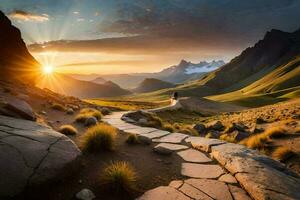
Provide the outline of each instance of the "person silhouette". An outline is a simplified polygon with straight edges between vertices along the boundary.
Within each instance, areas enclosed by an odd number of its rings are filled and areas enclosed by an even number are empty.
[[[178,92],[174,92],[173,95],[173,99],[176,100],[178,99]]]

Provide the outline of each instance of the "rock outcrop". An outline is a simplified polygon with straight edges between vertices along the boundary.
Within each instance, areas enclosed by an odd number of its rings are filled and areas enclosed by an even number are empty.
[[[74,162],[81,152],[73,142],[67,137],[45,126],[39,124],[35,122],[13,118],[0,115],[0,175],[1,179],[0,184],[0,199],[8,199],[20,194],[31,187],[38,187],[65,175],[65,170],[70,164]]]
[[[0,71],[0,79],[7,80],[12,82],[19,81],[29,83],[33,83],[37,75],[39,63],[36,61],[28,51],[26,46],[24,42],[21,37],[21,33],[19,29],[12,25],[11,22],[5,15],[1,10],[0,13]]]

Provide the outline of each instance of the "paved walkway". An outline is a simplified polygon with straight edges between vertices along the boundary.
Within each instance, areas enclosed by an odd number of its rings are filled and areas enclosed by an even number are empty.
[[[183,159],[181,166],[181,174],[187,179],[183,180],[174,180],[167,186],[161,186],[148,191],[138,198],[140,200],[177,200],[199,199],[210,200],[214,199],[219,200],[231,200],[270,199],[274,200],[293,199],[300,199],[300,180],[298,176],[287,169],[280,163],[260,154],[256,151],[248,149],[241,145],[228,143],[215,139],[208,139],[200,137],[194,137],[180,133],[172,133],[153,128],[141,127],[126,122],[120,119],[125,112],[116,112],[103,118],[104,121],[123,131],[136,134],[140,141],[147,143],[155,143],[154,151],[161,154],[170,154],[175,153]]]

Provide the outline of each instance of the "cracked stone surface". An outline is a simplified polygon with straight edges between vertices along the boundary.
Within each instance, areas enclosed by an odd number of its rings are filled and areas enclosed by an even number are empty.
[[[300,186],[300,181],[299,177],[289,170],[282,164],[266,156],[262,155],[257,151],[249,149],[241,145],[233,144],[225,144],[221,145],[212,147],[212,151],[211,155],[219,162],[232,174],[234,174],[237,180],[250,195],[253,199],[270,199],[274,200],[285,199],[300,199],[300,194],[299,190]]]
[[[190,197],[193,199],[209,200],[213,200],[212,198],[207,195],[203,192],[199,190],[193,186],[190,185],[186,183],[184,183],[179,189],[181,192]]]
[[[217,178],[226,172],[218,165],[199,164],[191,163],[182,163],[181,169],[181,173],[184,177],[185,176],[193,178]]]
[[[177,189],[183,185],[183,181],[181,180],[173,180],[175,181],[171,181],[169,184],[169,186]]]
[[[80,155],[80,151],[74,143],[67,137],[47,127],[31,121],[24,120],[2,116],[0,116],[0,132],[3,137],[0,137],[0,175],[1,179],[0,184],[0,197],[13,197],[23,191],[25,187],[42,183],[49,181],[57,176],[65,166],[73,161]]]
[[[232,200],[232,199],[228,186],[224,183],[216,180],[202,179],[189,179],[184,182],[196,188],[206,194],[213,199],[220,200]]]
[[[223,182],[228,183],[234,184],[238,182],[237,181],[231,174],[224,174],[226,175],[222,175],[218,180]]]
[[[157,139],[153,140],[153,142],[166,143],[181,143],[184,139],[188,137],[188,135],[180,133],[172,133],[164,137]]]
[[[159,144],[154,147],[154,151],[161,154],[170,154],[175,151],[181,150],[189,148],[189,147],[182,145],[175,144],[165,143],[161,143]]]
[[[244,190],[236,186],[230,185],[228,185],[229,188],[232,195],[235,200],[251,200],[251,199]]]
[[[177,153],[182,159],[188,162],[201,163],[205,163],[213,161],[205,155],[206,154],[200,152],[200,151],[192,149],[187,149],[189,150],[186,150],[178,152]]]
[[[161,186],[154,189],[148,191],[144,193],[141,197],[137,198],[137,200],[160,200],[158,199],[165,200],[188,200],[192,199],[188,197],[174,188],[172,187],[165,186]]]
[[[187,143],[191,143],[192,146],[196,149],[198,149],[206,152],[210,152],[212,146],[216,146],[221,144],[225,144],[226,142],[216,139],[211,139],[200,137],[189,137],[185,140]]]
[[[141,134],[145,134],[153,132],[157,130],[158,129],[153,128],[143,127],[139,127],[139,128],[127,130],[129,131],[126,131],[134,134],[139,134],[137,135]]]

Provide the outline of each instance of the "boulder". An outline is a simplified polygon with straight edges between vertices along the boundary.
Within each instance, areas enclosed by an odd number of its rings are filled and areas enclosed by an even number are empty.
[[[6,103],[4,107],[4,109],[5,109],[13,113],[15,113],[14,117],[19,118],[35,121],[36,119],[36,117],[31,106],[26,102],[23,100],[16,98],[10,97],[6,97],[8,98],[5,98]]]
[[[205,134],[206,130],[206,128],[204,124],[199,124],[201,123],[197,124],[192,128],[194,129],[200,134]]]
[[[92,200],[96,198],[96,197],[92,191],[88,189],[82,189],[81,191],[76,194],[76,198],[80,200]]]
[[[74,114],[74,110],[72,108],[68,108],[66,112],[68,115],[73,115]]]
[[[249,128],[242,123],[240,122],[238,123],[232,123],[232,124],[229,128],[227,132],[239,131],[243,132],[247,131],[245,130]]]
[[[95,117],[89,117],[85,120],[85,124],[84,125],[88,127],[96,125],[98,121],[97,120]]]
[[[48,183],[57,179],[62,179],[68,170],[69,164],[75,164],[75,160],[81,153],[75,144],[67,137],[43,125],[31,121],[25,120],[2,116],[0,114],[0,175],[1,179],[0,184],[0,194],[1,198],[12,198],[22,193],[26,187],[37,187],[43,184]]]
[[[213,130],[219,131],[223,131],[225,127],[224,126],[221,121],[215,121],[213,122],[212,122],[208,124],[207,123],[207,128]]]
[[[109,109],[105,107],[101,108],[100,110],[103,115],[109,115],[111,113],[110,109]]]

